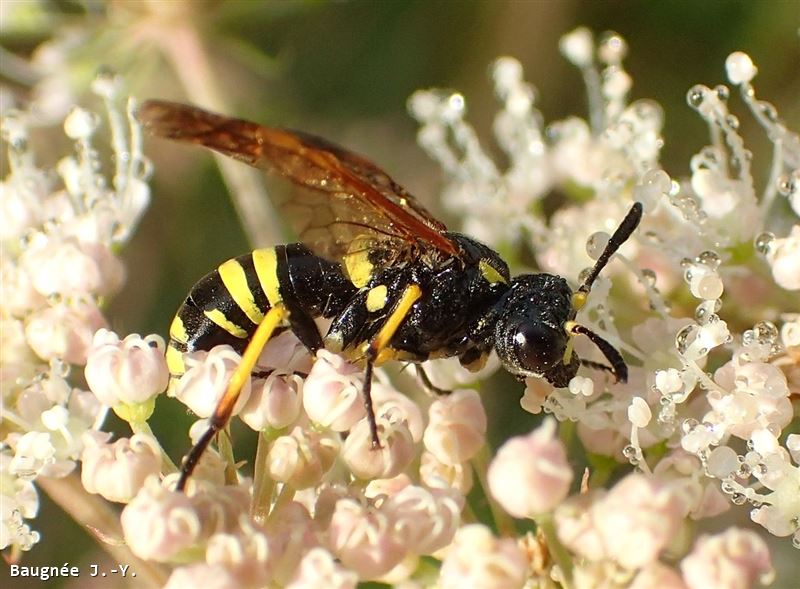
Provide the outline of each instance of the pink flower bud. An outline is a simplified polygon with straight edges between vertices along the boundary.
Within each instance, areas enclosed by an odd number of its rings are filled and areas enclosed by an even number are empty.
[[[738,528],[731,528],[714,536],[704,535],[699,538],[690,554],[681,561],[681,568],[684,579],[689,589],[706,589],[710,587],[717,589],[749,589],[757,583],[768,584],[772,580],[774,573],[769,552],[766,543],[753,531]]]
[[[486,415],[479,396],[474,390],[460,389],[433,402],[429,409],[429,422],[423,437],[425,447],[442,462],[448,464],[456,464],[464,462],[472,458],[484,443],[487,424]]]
[[[206,589],[241,589],[242,585],[233,572],[218,564],[212,565],[203,562],[176,568],[172,573],[163,589],[195,589],[199,587]]]
[[[594,524],[603,540],[607,556],[611,557],[624,567],[630,569],[642,567],[656,560],[659,554],[677,534],[686,511],[686,506],[678,500],[673,489],[655,480],[639,474],[630,474],[615,485],[606,496],[593,506],[592,513]]]
[[[67,297],[76,296],[108,296],[117,291],[124,279],[124,268],[118,258],[104,244],[80,241],[73,237],[61,239],[53,238],[35,241],[22,255],[21,261],[31,277],[34,288],[42,295],[47,296],[56,294]]]
[[[260,431],[266,428],[282,429],[293,423],[299,417],[302,405],[302,396],[303,380],[297,375],[279,375],[272,373],[266,379],[253,382],[249,399],[242,409],[239,414],[240,419],[255,431]]]
[[[129,549],[140,558],[162,562],[168,562],[182,550],[192,545],[201,534],[201,524],[189,498],[185,493],[169,491],[160,486],[156,478],[151,476],[137,495],[121,512],[121,522],[125,541]]]
[[[641,569],[630,585],[628,589],[686,589],[686,585],[678,572],[661,563],[656,561]]]
[[[500,448],[488,469],[489,488],[493,496],[507,512],[516,517],[531,517],[537,514],[549,512],[566,498],[573,476],[573,472],[569,465],[563,443],[555,437],[556,424],[554,420],[548,419],[528,436],[511,438]]]
[[[563,544],[578,555],[593,561],[601,561],[605,556],[604,541],[595,525],[592,512],[593,504],[601,498],[606,491],[594,491],[587,494],[582,494],[571,497],[559,506],[554,513],[558,538]]]
[[[328,531],[329,541],[331,550],[346,567],[355,571],[362,580],[375,579],[387,573],[403,559],[407,552],[402,539],[395,531],[393,514],[385,510],[365,507],[353,499],[341,499],[336,504]]]
[[[361,393],[363,386],[363,370],[349,363],[339,356],[325,350],[320,350],[317,354],[317,358],[304,384],[303,405],[306,412],[312,421],[336,431],[346,431],[352,428],[365,414]]]
[[[413,441],[416,443],[422,440],[425,424],[419,405],[407,396],[394,389],[379,383],[373,383],[372,390],[372,396],[376,414],[391,412],[394,416],[406,422],[411,433]]]
[[[466,495],[472,487],[473,481],[471,463],[460,463],[452,465],[443,463],[433,454],[427,451],[422,452],[420,462],[420,480],[429,487],[436,488],[453,488],[459,491],[462,495]]]
[[[442,589],[462,589],[466,587],[473,589],[522,589],[528,576],[528,563],[523,553],[514,540],[509,538],[501,539],[495,538],[483,524],[471,524],[461,527],[457,532],[453,542],[447,551],[440,569],[439,584]]]
[[[332,589],[356,589],[358,582],[358,575],[351,571],[347,570],[337,563],[331,554],[323,548],[317,547],[311,549],[303,558],[295,575],[285,589],[317,589],[322,587]]]
[[[186,405],[197,415],[201,417],[208,417],[212,415],[220,399],[227,389],[231,376],[241,360],[241,356],[234,351],[229,345],[215,346],[210,352],[198,351],[183,357],[188,371],[181,376],[173,395]],[[251,380],[247,378],[231,414],[236,415],[248,402],[251,391]]]
[[[395,528],[405,541],[405,545],[412,553],[420,555],[429,555],[450,544],[460,524],[460,513],[465,500],[453,490],[429,489],[415,485],[408,485],[389,497],[383,506],[394,513]]]
[[[282,436],[278,438],[271,444],[267,459],[269,473],[273,479],[287,484],[296,489],[302,489],[318,485],[325,474],[332,466],[338,454],[339,444],[337,440],[318,432],[306,431],[299,427],[295,427],[290,435]]]
[[[169,380],[169,374],[165,360],[165,341],[159,336],[153,335],[143,338],[136,334],[129,335],[122,341],[112,332],[102,329],[95,334],[85,370],[85,376],[89,387],[101,402],[112,407],[122,403],[129,404],[143,403],[165,390]]]
[[[110,501],[127,503],[139,492],[148,476],[159,474],[161,465],[161,453],[157,441],[151,437],[143,434],[135,434],[130,439],[122,438],[112,444],[108,443],[111,435],[94,431],[84,434],[84,447],[81,458],[82,463],[81,480],[84,487],[89,493],[99,494]]]
[[[414,456],[415,447],[411,433],[405,420],[400,419],[397,411],[391,409],[375,416],[381,448],[373,448],[373,442],[368,421],[364,418],[352,428],[342,448],[342,458],[356,477],[364,479],[391,478],[405,470]]]
[[[99,329],[106,326],[105,320],[94,302],[88,299],[72,301],[68,304],[64,303],[42,309],[31,315],[26,324],[25,332],[28,343],[37,355],[44,360],[61,359],[68,363],[80,365],[85,364],[94,333]]]
[[[220,533],[212,535],[209,539],[206,548],[206,561],[210,566],[218,565],[223,566],[234,575],[238,583],[237,587],[263,587],[269,583],[272,573],[272,562],[269,537],[264,530],[255,527],[243,520],[242,529],[234,533]],[[205,586],[205,582],[197,586]]]

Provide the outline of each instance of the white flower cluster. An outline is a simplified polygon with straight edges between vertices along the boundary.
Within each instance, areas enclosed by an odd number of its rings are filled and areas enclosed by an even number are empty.
[[[751,518],[775,535],[790,536],[800,548],[798,437],[784,432],[796,418],[789,397],[800,390],[797,337],[800,316],[788,312],[786,291],[800,291],[800,222],[784,214],[790,209],[799,217],[800,137],[786,127],[771,104],[757,99],[751,82],[757,70],[748,56],[738,51],[726,60],[728,77],[774,147],[766,187],[758,191],[751,170],[753,156],[738,133],[738,120],[728,109],[729,88],[694,86],[686,99],[708,124],[712,143],[692,158],[687,179],[674,179],[659,164],[661,111],[652,101],[626,102],[630,81],[621,66],[626,44],[614,33],[606,34],[595,47],[589,31],[580,28],[562,39],[561,52],[582,70],[590,98],[590,120],[570,119],[546,125],[535,107],[535,89],[524,81],[520,64],[511,58],[500,58],[492,68],[496,92],[503,104],[494,125],[497,142],[509,159],[508,169],[500,170],[485,153],[465,118],[466,100],[460,95],[421,90],[409,100],[410,112],[420,121],[419,144],[441,164],[446,174],[445,203],[464,218],[464,228],[498,247],[532,247],[541,269],[575,279],[609,238],[596,228],[611,230],[633,200],[643,202],[646,212],[640,231],[615,257],[622,263],[609,266],[608,274],[625,267],[633,279],[627,304],[612,301],[608,277],[599,278],[579,319],[607,338],[630,359],[628,384],[611,385],[603,372],[582,371],[565,389],[555,389],[542,379],[529,378],[522,406],[533,413],[543,411],[574,423],[599,481],[608,470],[602,456],[629,462],[654,480],[666,484],[682,498],[676,517],[709,518],[735,505],[751,504]],[[499,503],[512,514],[534,516],[532,489],[553,489],[531,465],[519,464],[491,487]],[[549,220],[542,217],[540,202],[554,187],[581,204],[565,204]],[[630,571],[644,565],[626,564],[624,556],[577,551],[580,556],[612,560]],[[728,322],[752,321],[761,312],[764,319],[740,334],[732,333]],[[685,287],[696,300],[694,314],[685,314],[686,296],[679,294]],[[609,571],[600,567],[583,579],[590,587]],[[617,324],[632,326],[629,338],[619,334]],[[582,357],[592,358],[592,349],[575,344]],[[632,540],[630,551],[641,553],[646,545]],[[721,311],[724,292],[731,319]],[[528,455],[521,440],[515,455]],[[505,448],[496,455],[495,466],[499,468]],[[708,365],[719,367],[713,375],[705,373]],[[597,545],[607,551],[609,543],[600,539]],[[617,535],[621,528],[611,524],[609,532]],[[684,568],[684,581],[695,586]]]
[[[374,448],[361,395],[364,371],[325,349],[312,358],[289,331],[270,339],[232,412],[260,437],[251,474],[234,450],[226,431],[202,457],[184,493],[174,490],[178,472],[147,427],[157,396],[165,390],[201,418],[189,433],[196,442],[241,359],[229,346],[185,355],[186,373],[169,384],[161,337],[119,336],[105,329],[99,302],[119,287],[123,273],[113,248],[126,240],[148,201],[147,170],[130,110],[130,140],[113,103],[113,83],[104,79],[96,88],[107,100],[117,169],[110,186],[98,172],[98,157],[90,141],[100,120],[76,109],[64,125],[78,152],[57,166],[65,187],[59,190],[32,163],[21,114],[3,121],[12,172],[3,185],[3,323],[3,446],[0,452],[1,548],[28,549],[38,538],[25,521],[37,513],[36,476],[65,476],[82,459],[81,481],[85,492],[122,505],[121,528],[126,549],[161,572],[168,588],[353,588],[361,581],[380,581],[405,589],[429,587],[747,588],[769,580],[773,572],[767,545],[756,532],[735,528],[694,539],[688,519],[710,518],[735,505],[750,504],[752,519],[775,535],[800,539],[800,436],[784,434],[795,418],[790,397],[800,391],[800,315],[782,312],[788,290],[798,290],[800,225],[778,218],[776,210],[798,210],[800,143],[750,85],[756,68],[744,53],[730,56],[727,74],[775,147],[767,187],[759,194],[754,185],[749,154],[727,107],[728,88],[692,87],[687,101],[709,124],[711,143],[692,158],[687,177],[675,179],[660,166],[662,113],[655,101],[626,101],[632,81],[621,65],[627,49],[621,36],[607,33],[596,46],[589,32],[582,28],[562,38],[561,50],[583,73],[591,103],[589,121],[573,118],[546,126],[518,62],[502,57],[491,70],[502,108],[494,129],[510,165],[503,171],[487,156],[466,120],[464,97],[427,90],[411,97],[410,110],[422,124],[418,140],[449,175],[444,197],[473,235],[505,251],[532,249],[541,268],[576,280],[635,199],[646,207],[642,226],[607,269],[626,289],[612,296],[609,276],[598,278],[578,318],[627,356],[628,383],[610,383],[608,374],[585,366],[566,388],[555,389],[542,379],[529,377],[521,404],[529,412],[550,414],[534,432],[505,441],[493,456],[487,445],[487,418],[479,395],[456,360],[437,360],[425,366],[435,385],[454,392],[435,398],[379,371],[372,390],[381,448]],[[100,431],[106,405],[131,424],[134,436],[113,441]],[[576,492],[573,448],[582,443],[589,465]],[[542,202],[556,187],[568,202],[547,220]],[[67,381],[71,364],[83,365],[90,392],[73,388]],[[538,531],[519,536],[512,518],[535,520]],[[599,361],[596,350],[577,339],[580,357]]]
[[[116,167],[110,183],[102,173],[100,155],[91,142],[102,121],[95,113],[75,107],[64,122],[64,132],[75,144],[75,153],[58,161],[56,174],[36,166],[28,130],[37,123],[33,115],[20,111],[7,111],[2,118],[2,137],[7,147],[8,173],[0,186],[0,290],[2,424],[0,448],[0,518],[0,548],[29,549],[40,537],[23,521],[36,515],[39,500],[33,483],[38,477],[63,477],[72,471],[84,447],[82,434],[100,426],[106,414],[101,404],[106,401],[73,386],[67,381],[72,365],[85,365],[95,332],[106,324],[100,309],[103,300],[117,291],[124,279],[124,269],[114,250],[127,239],[149,201],[148,167],[142,155],[138,127],[128,110],[128,125],[116,106],[119,82],[105,75],[97,80],[93,90],[105,101]]]

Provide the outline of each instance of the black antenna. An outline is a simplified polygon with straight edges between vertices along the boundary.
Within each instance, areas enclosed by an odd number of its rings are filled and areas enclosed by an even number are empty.
[[[579,324],[573,324],[570,328],[571,333],[581,334],[585,335],[596,345],[611,364],[612,372],[618,382],[627,382],[627,378],[628,374],[627,367],[621,355],[610,343],[588,328]]]
[[[611,257],[630,236],[639,224],[643,213],[643,208],[641,202],[635,202],[627,214],[611,237],[608,243],[589,274],[584,281],[578,290],[578,292],[586,294],[590,291],[593,283],[599,274],[606,265]]]

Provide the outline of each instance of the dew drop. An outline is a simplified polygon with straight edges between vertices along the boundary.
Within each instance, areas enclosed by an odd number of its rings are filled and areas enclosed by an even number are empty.
[[[735,115],[729,114],[725,118],[725,122],[731,129],[736,130],[739,128],[739,119]]]
[[[697,261],[702,264],[714,269],[719,268],[721,261],[719,256],[716,252],[709,250],[703,252],[697,257]]]
[[[770,232],[763,232],[755,237],[754,242],[754,247],[759,253],[763,255],[767,255],[770,251],[772,242],[775,240],[775,235]]]
[[[703,85],[695,85],[687,92],[687,102],[689,106],[695,109],[699,109],[702,106],[706,99],[708,91],[707,87]]]
[[[722,101],[727,101],[730,95],[730,91],[728,87],[724,85],[720,84],[720,85],[715,86],[714,90],[718,98]]]
[[[762,115],[769,121],[774,123],[778,121],[779,119],[778,113],[775,107],[770,103],[766,101],[759,101],[757,105]]]
[[[677,350],[681,353],[685,353],[688,348],[690,343],[695,339],[696,331],[696,326],[692,324],[693,325],[688,325],[681,329],[676,335],[675,342]]]
[[[605,249],[610,239],[608,233],[600,231],[591,235],[587,241],[586,248],[587,253],[592,260],[597,260]]]

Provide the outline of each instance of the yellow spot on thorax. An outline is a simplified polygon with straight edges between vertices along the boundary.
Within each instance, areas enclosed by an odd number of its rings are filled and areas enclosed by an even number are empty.
[[[374,312],[383,309],[387,302],[388,288],[384,285],[380,285],[373,288],[368,292],[366,300],[366,307],[369,312]]]
[[[343,258],[344,268],[352,284],[358,288],[362,288],[367,285],[372,277],[374,266],[369,260],[370,246],[372,239],[366,236],[361,236],[354,239],[349,246],[348,252]]]
[[[236,304],[244,311],[247,316],[254,324],[258,324],[262,321],[264,316],[262,311],[257,305],[255,301],[254,296],[247,283],[247,279],[245,271],[241,264],[235,258],[225,262],[218,267],[219,274],[224,285]]]
[[[259,282],[271,306],[274,307],[282,301],[280,293],[279,282],[277,272],[277,256],[274,248],[255,249],[252,253],[252,257]]]
[[[488,281],[491,284],[501,283],[506,284],[508,282],[504,276],[486,260],[483,259],[479,261],[479,270],[484,279]]]

